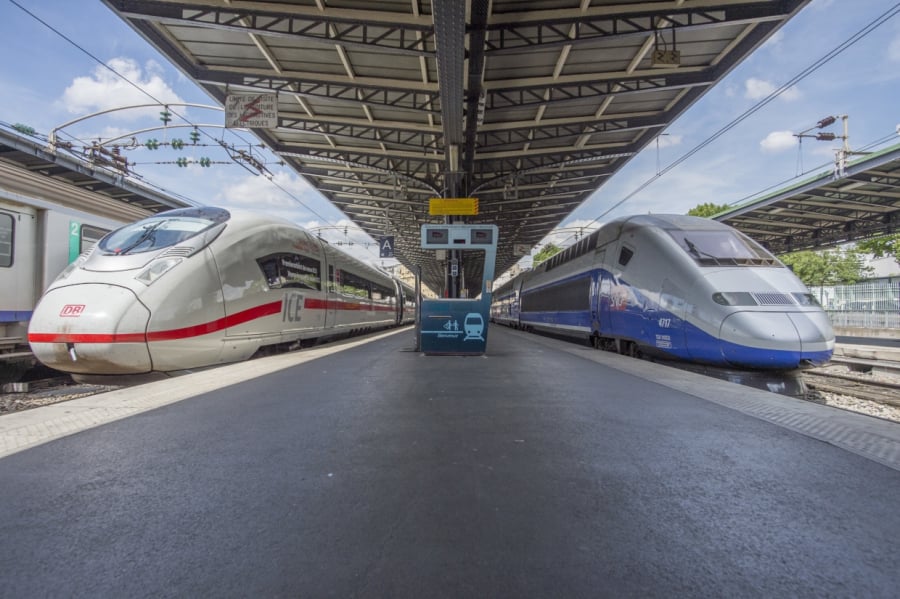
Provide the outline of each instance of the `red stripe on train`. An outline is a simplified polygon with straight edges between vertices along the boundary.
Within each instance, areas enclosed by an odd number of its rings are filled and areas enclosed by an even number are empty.
[[[209,323],[165,331],[152,331],[147,333],[147,341],[157,341],[174,340],[204,335],[274,314],[280,313],[282,308],[282,301],[276,301],[233,314]]]
[[[99,333],[29,333],[28,340],[32,343],[92,343],[96,344],[125,343],[142,343],[150,341],[169,341],[205,335],[260,318],[280,313],[282,309],[282,302],[279,300],[236,313],[210,322],[181,328],[161,331],[151,331],[147,333],[119,333],[115,334]],[[368,311],[396,311],[396,306],[382,306],[338,301],[332,302],[337,310]],[[309,298],[304,301],[304,309],[325,309],[328,304],[327,300]]]

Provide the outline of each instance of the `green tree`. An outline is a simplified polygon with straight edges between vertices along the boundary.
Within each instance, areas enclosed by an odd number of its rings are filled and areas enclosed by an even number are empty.
[[[691,209],[687,212],[688,215],[692,216],[707,217],[705,218],[711,217],[730,208],[728,205],[718,205],[711,203],[703,203]]]
[[[552,243],[546,243],[535,255],[533,261],[534,265],[537,265],[563,250],[561,248]]]
[[[783,255],[778,258],[786,265],[792,268],[795,274],[808,286],[820,286],[842,284],[852,284],[870,275],[873,269],[865,265],[860,253],[854,250],[844,251],[832,250],[822,251],[801,251]]]
[[[856,243],[856,250],[860,252],[873,255],[877,258],[881,258],[886,256],[893,257],[896,261],[900,262],[900,234],[895,234],[864,240]]]

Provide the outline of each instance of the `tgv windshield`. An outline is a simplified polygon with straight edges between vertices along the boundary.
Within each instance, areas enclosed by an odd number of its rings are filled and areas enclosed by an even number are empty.
[[[228,219],[230,215],[226,210],[215,208],[187,208],[166,212],[125,226],[104,237],[98,244],[100,250],[106,254],[122,255],[153,251],[172,246],[191,238]]]
[[[688,230],[678,229],[668,231],[675,241],[693,258],[700,264],[706,266],[726,265],[779,266],[778,262],[770,253],[753,241],[737,232],[726,230]]]

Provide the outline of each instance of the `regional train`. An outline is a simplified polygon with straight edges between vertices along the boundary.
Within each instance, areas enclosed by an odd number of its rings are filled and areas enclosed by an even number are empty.
[[[563,251],[494,291],[490,316],[494,322],[525,329],[588,340],[595,347],[628,354],[732,368],[788,370],[825,364],[831,357],[836,339],[827,314],[793,272],[757,243],[731,227],[709,219],[679,215],[639,215],[613,220]]]
[[[264,348],[296,346],[305,341],[353,334],[414,322],[416,299],[412,289],[381,271],[355,259],[290,222],[252,212],[212,207],[191,207],[162,212],[112,231],[65,269],[43,295],[30,321],[28,338],[33,352],[44,365],[75,375],[126,375],[185,370],[245,360]]]

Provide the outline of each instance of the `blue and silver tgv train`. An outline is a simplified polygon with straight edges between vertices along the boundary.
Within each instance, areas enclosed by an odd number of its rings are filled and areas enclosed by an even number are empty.
[[[702,218],[678,215],[640,215],[614,220],[565,250],[494,291],[491,320],[511,326],[589,339],[594,346],[634,355],[639,354],[712,365],[756,369],[792,369],[823,364],[830,359],[836,342],[829,318],[800,280],[770,253],[749,238],[725,224]]]

